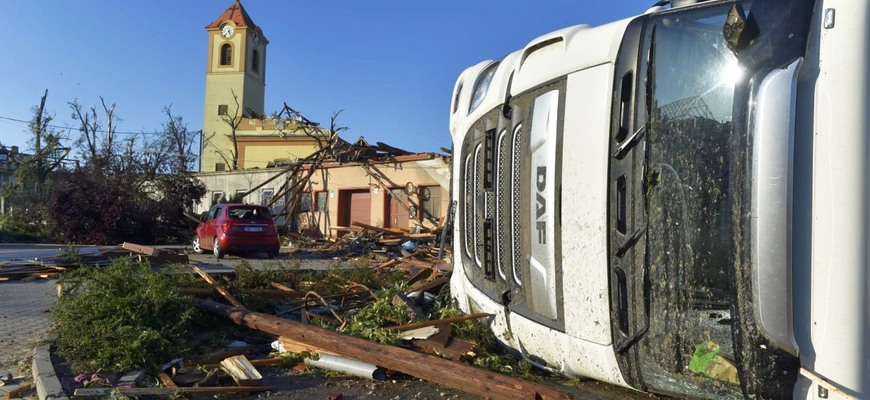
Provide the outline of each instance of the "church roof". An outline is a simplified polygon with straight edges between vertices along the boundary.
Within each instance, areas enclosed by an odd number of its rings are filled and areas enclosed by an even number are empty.
[[[245,27],[256,28],[256,25],[245,10],[240,1],[241,0],[235,0],[233,4],[223,12],[223,14],[210,24],[206,26],[206,29],[214,28],[218,28],[220,24],[228,20],[233,22],[238,27]]]

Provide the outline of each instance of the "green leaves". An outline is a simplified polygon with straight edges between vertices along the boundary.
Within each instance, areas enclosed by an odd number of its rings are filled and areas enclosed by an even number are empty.
[[[112,371],[120,371],[153,366],[179,356],[185,351],[189,325],[194,311],[187,299],[178,292],[178,280],[189,279],[185,275],[153,272],[147,263],[135,263],[125,258],[118,258],[111,265],[103,267],[82,267],[75,271],[67,273],[61,280],[62,294],[52,310],[52,317],[57,326],[57,349],[77,368],[94,370],[101,368]]]

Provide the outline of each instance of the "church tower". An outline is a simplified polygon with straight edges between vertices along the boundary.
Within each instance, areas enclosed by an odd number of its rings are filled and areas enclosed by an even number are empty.
[[[231,169],[233,147],[230,124],[226,123],[234,118],[248,117],[248,109],[258,114],[264,114],[266,48],[268,43],[261,29],[256,26],[241,4],[240,0],[236,0],[218,18],[205,27],[208,33],[208,42],[205,96],[205,109],[203,121],[203,138],[200,171],[208,172]]]

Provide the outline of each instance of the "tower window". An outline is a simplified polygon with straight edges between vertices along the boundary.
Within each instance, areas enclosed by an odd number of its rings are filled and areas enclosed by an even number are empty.
[[[232,65],[232,45],[228,43],[221,45],[220,56],[220,65]]]
[[[251,68],[253,72],[258,73],[259,71],[259,53],[257,49],[253,50],[253,51],[251,63]]]
[[[219,105],[218,108],[218,115],[228,115],[228,105]]]

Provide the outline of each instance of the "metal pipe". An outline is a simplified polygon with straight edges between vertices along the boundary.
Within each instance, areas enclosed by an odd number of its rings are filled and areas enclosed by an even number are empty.
[[[384,370],[374,365],[360,361],[329,354],[320,354],[317,360],[309,358],[304,359],[305,364],[320,368],[336,371],[359,377],[381,381],[385,380],[385,374]]]

